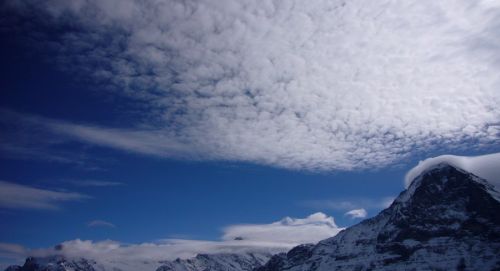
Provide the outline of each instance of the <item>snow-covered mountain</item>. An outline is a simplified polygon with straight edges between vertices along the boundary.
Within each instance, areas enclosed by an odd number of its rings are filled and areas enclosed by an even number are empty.
[[[157,269],[157,271],[204,271],[208,270],[227,271],[250,271],[263,265],[271,258],[272,254],[262,254],[252,253],[238,254],[224,253],[222,254],[199,254],[193,258],[185,260],[178,259],[174,261],[170,261],[164,262],[162,266]]]
[[[83,258],[73,259],[67,259],[62,256],[51,256],[49,257],[28,257],[25,262],[23,266],[16,266],[16,265],[8,267],[5,271],[70,271],[96,271],[100,269],[96,269],[97,264],[95,261],[89,260]]]
[[[402,192],[392,205],[373,218],[364,221],[341,232],[334,237],[322,241],[315,245],[305,245],[299,246],[286,253],[276,255],[264,266],[257,271],[340,270],[500,270],[500,209],[499,194],[491,184],[473,174],[444,162],[420,170],[420,174],[414,178],[406,191]]]
[[[155,265],[151,263],[137,263],[136,270],[141,271],[203,271],[207,270],[230,271],[249,271],[261,266],[267,262],[271,258],[272,254],[268,253],[252,253],[228,253],[206,254],[199,254],[195,257],[188,259],[179,259],[172,261],[161,261]],[[48,257],[31,257],[27,258],[23,266],[10,266],[4,271],[121,271],[122,269],[115,267],[109,268],[109,266],[95,261],[83,258],[76,258],[72,259],[61,256],[52,256]]]

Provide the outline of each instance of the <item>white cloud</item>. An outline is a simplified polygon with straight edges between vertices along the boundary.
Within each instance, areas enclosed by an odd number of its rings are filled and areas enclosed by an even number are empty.
[[[37,188],[3,181],[0,181],[0,208],[25,209],[58,209],[63,202],[76,201],[80,201],[89,198],[88,196],[79,193],[55,191]]]
[[[290,168],[329,170],[346,170],[383,166],[395,163],[415,151],[426,151],[435,147],[462,148],[485,148],[499,140],[500,98],[498,76],[500,5],[493,1],[446,0],[442,1],[306,1],[156,1],[152,2],[103,0],[42,1],[9,1],[18,10],[47,11],[52,17],[51,23],[78,25],[81,31],[62,33],[57,41],[60,58],[89,78],[116,87],[115,92],[141,100],[154,122],[136,123],[119,129],[61,123],[52,128],[75,139],[140,153],[175,158],[237,160]]]
[[[354,209],[349,211],[344,214],[352,219],[361,218],[365,218],[367,216],[367,212],[366,210],[361,208],[362,209]]]
[[[280,221],[274,223],[261,225],[257,224],[237,225],[231,226],[225,229],[225,233],[223,239],[227,241],[232,240],[239,239],[264,242],[266,241],[279,242],[285,244],[290,244],[315,243],[323,239],[336,235],[343,228],[339,228],[335,223],[332,217],[329,217],[322,213],[315,213],[304,219],[285,218]]]
[[[472,173],[488,181],[495,186],[497,191],[500,191],[500,153],[492,153],[494,154],[466,157],[468,156],[445,155],[429,158],[423,161],[420,161],[418,165],[411,169],[405,176],[405,186],[408,187],[413,180],[420,175],[423,171],[441,163],[447,163],[451,165]]]
[[[328,200],[310,200],[302,202],[303,205],[313,208],[320,209],[325,209],[339,211],[348,211],[354,209],[361,209],[378,210],[387,208],[391,205],[395,198],[394,196],[389,196],[377,199],[367,198],[356,198],[336,200],[336,199]]]
[[[247,252],[270,252],[274,253],[286,251],[298,244],[314,242],[333,236],[341,230],[335,224],[333,218],[321,213],[317,213],[303,219],[285,218],[280,221],[268,224],[237,225],[226,227],[221,241],[188,240],[176,239],[167,239],[152,243],[127,244],[109,240],[95,242],[87,240],[75,240],[67,241],[53,248],[30,250],[24,249],[18,250],[19,254],[43,257],[45,256],[60,255],[77,258],[82,257],[95,260],[109,268],[115,267],[125,270],[154,270],[162,260],[173,260],[177,258],[187,258],[192,257],[199,253],[224,253]]]
[[[88,228],[89,227],[102,227],[115,228],[116,226],[112,223],[102,220],[94,220],[87,223]]]

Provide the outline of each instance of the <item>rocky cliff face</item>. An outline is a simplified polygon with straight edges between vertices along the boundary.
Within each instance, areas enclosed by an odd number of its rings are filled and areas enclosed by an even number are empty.
[[[474,175],[444,163],[425,170],[420,176],[415,178],[407,190],[401,193],[391,206],[373,218],[364,221],[341,232],[334,237],[324,240],[313,246],[300,246],[285,254],[276,255],[264,266],[257,271],[300,270],[462,270],[500,270],[500,208],[499,195],[490,184]]]

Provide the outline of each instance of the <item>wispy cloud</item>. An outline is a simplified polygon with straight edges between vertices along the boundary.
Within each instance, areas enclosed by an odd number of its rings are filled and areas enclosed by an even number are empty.
[[[27,249],[22,246],[18,244],[8,243],[0,243],[0,256],[4,257],[10,255],[22,255],[26,253],[27,251]]]
[[[0,208],[19,209],[31,209],[50,210],[59,209],[61,204],[65,202],[75,201],[79,201],[90,198],[88,196],[73,192],[65,192],[43,189],[4,181],[0,181]]]
[[[17,263],[19,264],[23,262],[29,250],[27,249],[23,246],[18,244],[8,243],[1,243],[0,241],[0,269],[2,270],[6,268],[11,264],[13,263]]]
[[[121,186],[125,184],[121,182],[111,181],[100,180],[88,179],[82,179],[78,180],[65,180],[64,182],[70,183],[76,186],[87,187],[106,187]]]
[[[378,210],[387,208],[391,205],[395,198],[394,196],[387,196],[389,197],[378,198],[380,199],[364,198],[336,199],[312,200],[303,201],[301,204],[305,206],[317,209],[329,210],[342,211],[349,211],[357,209],[370,210]]]
[[[69,151],[66,145],[69,141],[67,137],[56,133],[50,128],[51,120],[36,115],[24,114],[5,108],[0,107],[0,125],[2,132],[0,135],[0,157],[10,159],[36,160],[40,160],[48,162],[53,162],[71,165],[88,170],[97,170],[101,169],[96,162],[102,162],[102,158],[89,157],[86,153],[84,148],[73,148]]]
[[[81,164],[86,163],[86,159],[82,160],[81,154],[76,155],[61,147],[66,143],[75,141],[124,150],[124,151],[163,157],[184,158],[200,156],[202,152],[190,149],[189,145],[169,139],[170,137],[161,131],[152,129],[145,130],[130,128],[106,128],[84,124],[79,124],[61,120],[57,120],[36,115],[17,112],[6,108],[0,108],[0,124],[5,125],[5,133],[0,138],[0,154],[9,158],[43,159],[56,162]]]
[[[103,227],[112,228],[116,228],[116,226],[112,223],[102,220],[94,220],[87,223],[88,228],[89,227]]]
[[[185,2],[173,1],[146,2],[129,0],[121,1],[117,10],[115,0],[27,1],[28,5],[8,0],[12,12],[22,13],[27,9],[42,16],[46,24],[78,26],[79,32],[60,31],[55,47],[64,63],[78,73],[108,86],[115,86],[113,93],[142,101],[154,122],[134,123],[127,127],[106,127],[59,122],[48,123],[51,130],[77,140],[137,153],[174,158],[236,160],[289,168],[317,170],[347,170],[385,166],[396,163],[414,152],[431,150],[438,147],[457,148],[471,147],[486,148],[497,143],[499,138],[500,96],[498,90],[499,36],[500,5],[493,1],[422,1],[377,3],[361,1],[265,2],[255,0],[236,2],[230,0]]]
[[[367,211],[365,209],[361,208],[362,209],[354,209],[349,211],[344,214],[345,216],[349,216],[351,219],[364,218],[367,216]]]

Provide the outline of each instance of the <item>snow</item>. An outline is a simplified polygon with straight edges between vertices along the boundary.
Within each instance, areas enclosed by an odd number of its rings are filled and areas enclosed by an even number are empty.
[[[425,172],[441,164],[447,164],[471,173],[486,180],[493,185],[497,191],[500,191],[500,153],[494,153],[492,154],[477,156],[467,156],[443,155],[431,158],[419,162],[419,164],[408,172],[405,177],[405,187],[408,188],[413,180]]]
[[[200,271],[204,270],[245,271],[249,271],[266,263],[273,254],[251,253],[245,253],[243,254],[200,254],[194,258],[183,260],[177,260],[169,262],[165,261],[163,265],[155,270],[160,271]]]

